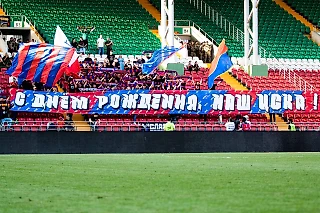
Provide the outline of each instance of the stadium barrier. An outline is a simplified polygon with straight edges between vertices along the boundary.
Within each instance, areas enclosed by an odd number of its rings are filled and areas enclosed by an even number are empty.
[[[93,153],[197,153],[220,152],[316,152],[320,151],[319,132],[125,132],[127,133],[119,132],[19,132],[0,132],[0,154],[70,154]]]
[[[163,126],[167,121],[132,121],[102,120],[94,125],[88,123],[83,121],[78,121],[73,124],[71,129],[69,125],[61,124],[60,125],[55,121],[15,121],[11,123],[5,122],[4,125],[0,125],[0,131],[9,132],[13,131],[16,132],[33,132],[56,131],[83,131],[106,132],[132,132],[155,131],[163,131]],[[219,124],[219,123],[211,121],[206,122],[184,121],[175,122],[176,131],[226,131],[226,128],[224,123]],[[265,132],[279,131],[279,126],[285,127],[289,124],[280,122],[276,123],[262,122],[251,122],[251,131],[267,131]],[[320,131],[320,122],[295,122],[296,127],[297,131]],[[47,125],[50,123],[54,125],[51,126]],[[87,128],[90,126],[92,128]]]
[[[22,132],[33,132],[56,131],[80,131],[84,128],[81,127],[88,127],[89,124],[90,128],[86,131],[106,132],[104,131],[111,132],[128,132],[151,131],[163,131],[163,126],[167,121],[135,121],[126,121],[106,120],[102,120],[94,125],[84,122],[78,121],[71,125],[66,124],[53,121],[19,121],[10,123],[6,122],[1,126],[0,124],[0,131],[4,131],[11,132],[9,131]],[[210,121],[210,122],[179,121],[175,123],[176,131],[226,131],[225,123],[219,124],[219,123]],[[278,126],[275,124],[271,124],[267,122],[252,122],[252,131],[278,131]]]

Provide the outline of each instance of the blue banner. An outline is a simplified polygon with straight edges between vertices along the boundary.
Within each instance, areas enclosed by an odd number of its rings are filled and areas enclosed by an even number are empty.
[[[259,92],[247,91],[212,91],[202,90],[182,91],[166,90],[168,91],[152,90],[123,90],[102,92],[104,91],[76,93],[42,92],[16,90],[12,89],[11,94],[12,111],[35,112],[77,113],[88,114],[92,114],[96,113],[101,114],[147,114],[154,115],[161,114],[165,115],[170,114],[204,114],[227,113],[233,112],[236,113],[282,113],[286,111],[297,112],[318,112],[318,94],[315,92],[291,91],[263,91]]]

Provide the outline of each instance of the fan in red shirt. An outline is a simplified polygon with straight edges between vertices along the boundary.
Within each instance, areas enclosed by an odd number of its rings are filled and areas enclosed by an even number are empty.
[[[243,117],[241,125],[242,131],[251,131],[251,124],[248,120],[247,122],[247,118],[245,117]]]

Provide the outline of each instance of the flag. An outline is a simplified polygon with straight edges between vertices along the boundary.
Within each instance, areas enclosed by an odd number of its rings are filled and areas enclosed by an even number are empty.
[[[8,48],[7,44],[5,40],[3,40],[3,35],[1,32],[0,37],[0,52],[3,52],[4,54],[8,52]]]
[[[225,40],[223,39],[218,48],[217,54],[216,55],[211,64],[211,66],[209,70],[208,81],[208,88],[211,89],[214,85],[214,80],[219,76],[224,73],[228,71],[232,66],[233,65],[231,60],[227,53],[228,49],[228,48],[225,43]]]
[[[54,45],[56,46],[60,46],[64,47],[71,48],[71,45],[68,39],[62,30],[59,26],[57,26],[54,39]],[[74,77],[78,76],[78,74],[80,70],[80,65],[77,59],[78,59],[78,55],[76,51],[75,51],[73,56],[68,65],[68,69],[67,69],[66,73],[68,76],[72,76]]]
[[[150,73],[158,67],[163,61],[167,59],[174,54],[180,50],[182,48],[169,47],[165,46],[167,47],[156,50],[149,61],[143,64],[142,71],[144,74],[148,74]]]
[[[81,67],[80,69],[80,65],[78,59],[78,55],[75,50],[75,52],[72,57],[68,66],[66,73],[67,76],[70,76],[74,78],[80,78],[78,74],[79,74]]]
[[[54,45],[57,46],[68,47],[66,48],[71,47],[71,45],[68,39],[62,30],[59,26],[57,26],[54,39]]]
[[[29,43],[21,46],[12,63],[12,66],[7,70],[7,74],[17,78],[20,86],[24,80],[29,80],[35,82],[40,82],[44,84],[49,87],[53,87],[67,69],[70,61],[75,51],[75,48],[69,48],[43,43],[33,44],[35,43]]]

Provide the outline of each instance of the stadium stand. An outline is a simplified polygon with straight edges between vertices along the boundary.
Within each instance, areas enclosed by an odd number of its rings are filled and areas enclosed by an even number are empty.
[[[50,43],[53,43],[53,34],[58,23],[69,38],[78,38],[82,34],[77,30],[77,26],[95,26],[96,28],[89,37],[90,52],[96,53],[96,40],[100,34],[110,36],[115,43],[114,48],[116,56],[125,55],[125,60],[131,59],[130,66],[135,66],[132,62],[137,59],[135,55],[141,55],[142,51],[150,49],[157,49],[160,45],[160,41],[149,30],[150,26],[155,27],[158,23],[134,0],[124,2],[109,1],[96,3],[92,1],[69,1],[63,0],[58,2],[34,0],[20,1],[14,0],[1,3],[9,14],[24,14],[37,23],[38,29]],[[292,58],[293,62],[298,64],[293,70],[318,88],[320,88],[319,80],[317,74],[320,70],[316,69],[312,65],[303,66],[307,64],[317,64],[319,55],[318,47],[302,35],[306,28],[287,15],[284,11],[271,1],[263,1],[261,6],[260,31],[260,44],[286,63],[287,58]],[[207,86],[208,69],[202,67],[197,71],[190,71],[186,69],[183,76],[179,76],[173,71],[158,72],[160,79],[154,75],[147,76],[141,74],[141,70],[137,66],[134,72],[131,68],[109,73],[108,66],[103,64],[100,68],[97,64],[88,67],[82,62],[81,81],[68,78],[60,80],[60,86],[66,91],[70,92],[70,83],[76,85],[77,91],[85,91],[91,89],[111,90],[116,89],[151,89],[188,90],[192,89],[205,90]],[[243,57],[243,46],[210,21],[199,11],[186,1],[176,0],[175,13],[177,19],[194,21],[219,42],[225,38],[229,47],[229,55],[235,57]],[[294,90],[299,89],[281,76],[276,68],[270,68],[268,77],[251,77],[241,69],[235,68],[230,74],[246,87],[251,90],[257,91],[270,89],[275,90]],[[219,111],[215,114],[204,117],[187,115],[179,117],[176,124],[177,130],[182,131],[216,131],[225,130],[224,123],[231,117],[237,116],[240,112],[222,113],[222,120],[219,122]],[[148,122],[165,122],[168,117],[140,116],[135,118],[131,115],[101,116],[99,125],[97,125],[96,131],[141,131],[141,124]],[[46,131],[49,121],[59,126],[63,115],[50,113],[45,114],[25,113],[19,113],[13,127],[13,131]],[[228,2],[210,0],[209,3],[238,27],[243,29],[243,9],[239,0]],[[253,130],[262,131],[278,131],[278,125],[269,123],[266,115],[249,115]],[[314,121],[320,122],[318,114],[302,114],[284,113],[284,119],[292,118],[298,122]],[[0,87],[7,96],[10,85],[8,78],[4,73],[6,68],[0,70]],[[234,90],[223,79],[217,77],[215,90]],[[317,130],[318,124],[301,124],[301,130]],[[153,4],[159,8],[160,2],[156,0],[152,0]],[[164,76],[166,80],[163,84]],[[38,7],[34,8],[35,3]]]
[[[89,52],[93,53],[97,53],[96,42],[100,34],[111,38],[114,44],[114,53],[125,55],[140,55],[144,50],[155,49],[159,47],[160,43],[159,39],[149,31],[149,27],[157,25],[155,20],[134,0],[129,0],[124,2],[114,1],[92,1],[83,0],[77,1],[73,0],[69,1],[31,0],[26,1],[16,0],[10,1],[2,1],[2,5],[8,15],[25,15],[36,23],[37,28],[47,41],[52,44],[56,26],[60,25],[71,42],[73,38],[78,38],[82,35],[77,29],[78,26],[92,26],[96,28],[89,36]]]
[[[318,59],[320,56],[319,47],[306,37],[304,36],[304,32],[308,30],[304,25],[296,20],[285,11],[270,0],[266,1],[260,1],[259,12],[259,44],[267,50],[272,53],[274,57],[279,58],[304,59]],[[206,17],[192,5],[187,2],[189,1],[177,0],[175,2],[175,13],[176,19],[187,20],[191,20],[198,24],[202,28],[211,36],[218,41],[221,41],[225,37],[230,49],[230,55],[236,57],[243,57],[243,49],[239,43],[235,41],[229,36],[219,27]],[[239,0],[232,1],[214,0],[204,1],[208,4],[237,27],[243,30],[243,1]],[[160,8],[160,0],[150,0],[159,10]]]
[[[186,1],[180,0],[176,0],[175,3],[175,19],[178,20],[191,20],[200,26],[202,29],[206,31],[206,33],[215,39],[216,43],[220,43],[223,39],[225,39],[227,44],[228,44],[229,50],[229,55],[235,57],[243,57],[243,49],[242,45],[238,42],[232,39],[232,37],[228,35],[228,33],[223,32],[219,27],[214,24],[200,12],[191,5]],[[153,3],[156,8],[160,11],[160,1],[154,0],[149,1]]]
[[[268,90],[296,90],[300,88],[297,88],[293,85],[286,79],[282,79],[284,78],[279,74],[279,70],[274,70],[270,69],[268,72],[268,76],[266,77],[262,76],[252,77],[245,72],[244,70],[240,69],[232,69],[232,75],[237,78],[240,82],[248,88],[255,91]]]
[[[261,1],[259,5],[259,32],[260,30],[259,39],[260,45],[273,53],[276,58],[289,58],[300,59],[319,58],[319,47],[302,34],[308,30],[301,22],[300,22],[270,0],[271,1]],[[243,14],[242,1],[238,0],[227,3],[221,0],[216,1],[210,0],[207,2],[238,27],[243,30],[243,19],[242,21]]]
[[[289,5],[306,18],[315,25],[316,25],[320,26],[320,15],[319,10],[320,10],[318,2],[314,1],[310,1],[296,0],[287,0],[283,1],[285,2]]]
[[[162,123],[166,121],[167,117],[165,116],[156,117],[152,116],[138,116],[135,118],[131,115],[101,115],[101,121],[95,130],[98,131],[142,131],[142,123],[148,122],[150,123],[157,122]],[[62,131],[64,129],[64,125],[62,120],[60,119],[64,117],[62,114],[46,113],[41,114],[37,113],[18,113],[16,117],[15,121],[10,130],[17,131],[47,131],[48,123],[52,123]],[[225,130],[224,124],[228,119],[230,117],[234,117],[240,114],[238,112],[228,113],[221,113],[222,118],[220,123],[218,122],[219,112],[214,115],[210,115],[205,118],[202,116],[196,116],[186,115],[179,118],[176,125],[178,131],[221,131]],[[252,129],[259,131],[276,131],[278,127],[274,124],[267,123],[267,116],[258,114],[256,115],[250,115],[250,119],[252,123]],[[204,82],[207,74],[207,69],[202,68],[201,71],[196,72],[192,71],[185,71],[186,75],[197,75],[197,77],[202,76]],[[218,79],[217,78],[218,89],[224,89],[231,90],[230,86]],[[5,69],[1,69],[2,77]],[[8,90],[9,84],[5,84]],[[198,81],[196,77],[194,81]]]
[[[165,123],[168,117],[164,116],[138,116],[134,122],[132,116],[120,115],[101,115],[101,117],[93,130],[94,131],[144,131],[144,124],[153,124],[157,125]],[[45,114],[23,113],[18,114],[18,120],[14,122],[8,130],[13,131],[48,131],[49,124],[52,124],[55,128],[50,130],[66,131],[66,125],[61,114],[53,114],[47,113]],[[235,113],[229,114],[220,114],[225,117],[220,124],[218,120],[219,115],[215,115],[209,116],[205,119],[198,116],[185,115],[181,117],[175,122],[177,131],[225,131],[225,125],[224,125],[229,117],[235,117],[241,114]],[[277,131],[278,129],[276,124],[267,123],[267,117],[264,115],[257,114],[259,115],[250,115],[250,120],[252,123],[252,131]],[[84,121],[82,125],[87,125]]]

